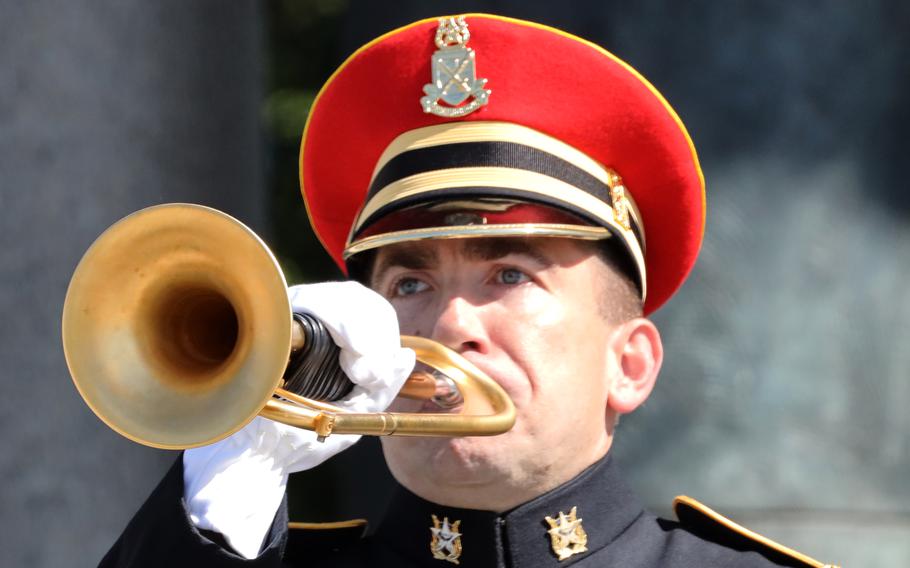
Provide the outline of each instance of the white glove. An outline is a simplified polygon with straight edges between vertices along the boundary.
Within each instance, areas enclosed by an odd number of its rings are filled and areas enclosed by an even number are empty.
[[[209,446],[187,450],[184,454],[184,495],[191,520],[197,527],[221,533],[232,547],[246,559],[257,556],[284,494],[289,474],[314,467],[355,443],[360,436],[332,434],[323,442],[317,442],[315,433],[258,417],[234,435]],[[333,403],[353,412],[376,412],[385,410],[395,397],[414,366],[415,352],[400,346],[397,318],[392,307],[382,296],[355,282],[331,282],[291,287],[288,292],[294,312],[309,313],[322,321],[341,350],[339,358],[341,367],[356,386],[344,400]]]

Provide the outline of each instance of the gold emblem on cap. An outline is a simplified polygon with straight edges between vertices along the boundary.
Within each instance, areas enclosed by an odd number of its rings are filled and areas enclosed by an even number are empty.
[[[476,75],[474,50],[465,46],[471,36],[465,18],[459,17],[440,18],[435,38],[435,43],[438,49],[431,57],[432,68],[431,81],[423,87],[425,95],[420,101],[424,112],[443,117],[460,117],[471,113],[487,103],[491,90],[484,88],[487,79],[478,79]],[[446,104],[441,106],[440,100]]]
[[[430,528],[432,535],[430,545],[430,549],[435,559],[444,560],[455,564],[459,564],[459,558],[462,551],[461,534],[458,530],[461,521],[457,520],[450,524],[446,516],[441,523],[436,515],[431,515],[434,526]]]
[[[621,226],[627,231],[631,230],[630,211],[630,202],[628,198],[621,178],[617,175],[613,174],[611,177],[611,197],[614,219],[615,222]]]
[[[548,516],[544,518],[551,528],[547,531],[551,539],[551,547],[560,562],[574,555],[587,551],[587,536],[582,526],[582,519],[577,518],[577,507],[573,507],[568,515],[560,511],[556,519]]]

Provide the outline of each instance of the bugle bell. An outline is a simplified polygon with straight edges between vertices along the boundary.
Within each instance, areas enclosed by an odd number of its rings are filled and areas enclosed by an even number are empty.
[[[62,333],[65,357],[76,387],[92,411],[111,428],[131,440],[156,448],[181,449],[206,445],[234,433],[258,415],[315,431],[321,438],[332,433],[379,435],[446,436],[494,435],[507,431],[515,421],[514,404],[497,384],[463,357],[439,344],[423,338],[402,336],[402,345],[414,349],[419,361],[455,387],[463,400],[461,412],[352,414],[327,402],[310,399],[285,379],[292,351],[307,341],[299,315],[292,314],[284,275],[270,250],[253,231],[231,216],[211,208],[189,204],[167,204],[142,209],[115,223],[92,244],[76,268],[70,283],[63,310]],[[432,394],[435,384],[427,391],[428,373],[412,375],[406,388]]]

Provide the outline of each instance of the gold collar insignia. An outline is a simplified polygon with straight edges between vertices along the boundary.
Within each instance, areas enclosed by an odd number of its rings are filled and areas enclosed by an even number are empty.
[[[441,524],[436,515],[431,515],[434,526],[430,528],[432,535],[430,545],[430,549],[435,559],[444,560],[455,564],[459,564],[459,560],[462,550],[461,535],[458,531],[461,520],[457,520],[450,524],[449,520],[445,516]]]
[[[587,536],[582,526],[582,519],[577,518],[577,507],[573,507],[568,515],[560,511],[556,519],[546,515],[545,519],[551,528],[547,531],[551,539],[551,547],[560,562],[574,555],[587,551]]]

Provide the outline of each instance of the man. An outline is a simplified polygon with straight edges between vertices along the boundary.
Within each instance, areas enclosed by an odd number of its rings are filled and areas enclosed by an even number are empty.
[[[663,304],[685,280],[700,246],[704,220],[704,185],[694,148],[679,118],[652,86],[623,62],[588,42],[536,24],[480,14],[414,23],[358,49],[328,81],[313,106],[301,146],[301,184],[313,227],[336,261],[375,292],[350,282],[292,288],[294,310],[312,313],[325,323],[342,350],[340,363],[357,388],[342,404],[360,411],[385,409],[413,365],[413,355],[396,344],[399,333],[428,337],[454,349],[498,382],[516,404],[515,428],[496,438],[383,438],[384,457],[401,488],[374,536],[361,540],[329,527],[289,530],[282,498],[288,473],[316,465],[353,442],[350,437],[331,436],[322,444],[311,434],[259,419],[225,440],[184,454],[105,559],[103,565],[277,566],[283,564],[357,566],[818,566],[822,564],[751,533],[687,497],[677,502],[678,523],[646,513],[623,481],[609,453],[619,417],[638,408],[652,392],[663,359],[659,332],[645,316]],[[414,405],[399,400],[392,406],[404,410]]]

